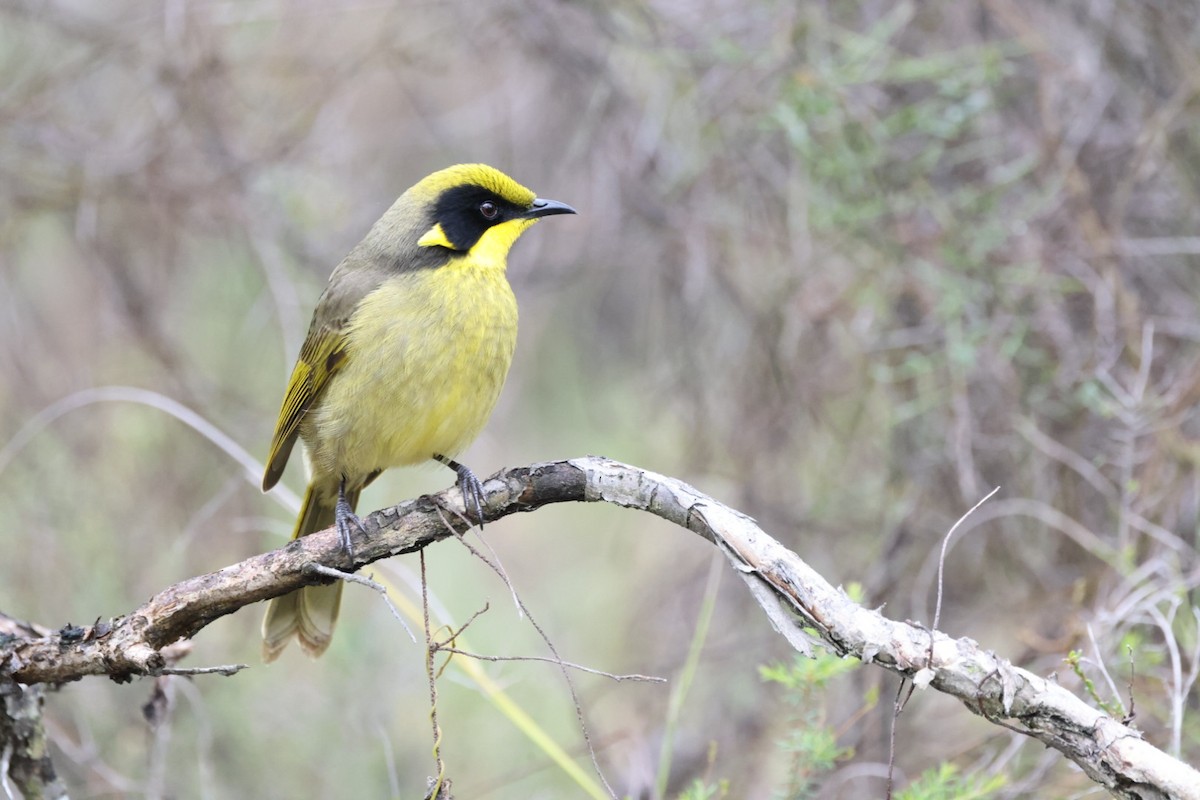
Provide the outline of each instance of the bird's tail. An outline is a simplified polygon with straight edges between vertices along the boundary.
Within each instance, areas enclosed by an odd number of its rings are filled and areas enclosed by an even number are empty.
[[[262,627],[262,655],[264,662],[268,663],[276,659],[295,634],[303,651],[312,658],[320,656],[330,644],[339,610],[343,584],[339,581],[332,584],[309,586],[269,601]],[[336,519],[336,495],[330,496],[309,484],[293,536],[295,538],[328,528]],[[352,509],[357,505],[358,491],[347,492],[346,497]]]

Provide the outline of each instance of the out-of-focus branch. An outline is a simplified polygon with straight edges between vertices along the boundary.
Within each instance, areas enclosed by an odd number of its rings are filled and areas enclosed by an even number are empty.
[[[10,783],[19,791],[21,797],[55,800],[67,797],[66,787],[58,777],[49,753],[48,742],[42,719],[45,686],[23,686],[0,672],[0,789],[5,797],[14,797]],[[20,635],[42,635],[47,633],[0,614],[0,640],[15,630],[21,631]]]
[[[1147,743],[1136,730],[1093,708],[1057,684],[1015,666],[966,638],[958,639],[860,607],[748,518],[677,480],[603,458],[589,457],[506,470],[486,481],[486,521],[564,501],[600,501],[656,514],[700,535],[718,546],[745,582],[777,630],[804,653],[814,644],[886,669],[961,700],[974,713],[1023,732],[1062,752],[1118,798],[1200,798],[1200,773]],[[283,548],[169,587],[129,615],[85,628],[68,627],[48,635],[15,629],[0,639],[0,679],[26,683],[58,683],[101,673],[119,681],[160,672],[165,665],[161,649],[244,606],[328,579],[312,570],[314,563],[349,572],[388,556],[414,551],[468,528],[458,489],[452,489],[375,512],[363,520],[365,529],[354,536],[354,559],[345,555],[333,530],[304,537]]]

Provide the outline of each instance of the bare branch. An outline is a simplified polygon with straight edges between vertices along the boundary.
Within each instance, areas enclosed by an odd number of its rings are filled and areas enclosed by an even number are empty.
[[[486,481],[485,521],[559,502],[603,502],[650,512],[716,543],[787,640],[803,644],[812,635],[834,653],[872,663],[911,680],[921,670],[933,671],[928,686],[959,699],[974,713],[1032,737],[1061,752],[1117,797],[1200,799],[1200,772],[1147,743],[1139,732],[1086,703],[1056,683],[1015,666],[967,638],[955,639],[859,606],[746,517],[677,480],[606,459],[589,457],[506,470]],[[354,534],[354,559],[346,556],[333,529],[297,539],[285,547],[167,588],[129,615],[81,629],[69,627],[45,636],[0,637],[0,678],[26,683],[58,683],[101,673],[120,681],[159,672],[165,665],[159,650],[180,638],[192,636],[214,620],[244,606],[327,580],[312,564],[350,572],[374,561],[418,549],[465,530],[467,523],[439,516],[438,505],[461,510],[461,494],[453,487],[433,497],[423,497],[364,517],[364,531]]]

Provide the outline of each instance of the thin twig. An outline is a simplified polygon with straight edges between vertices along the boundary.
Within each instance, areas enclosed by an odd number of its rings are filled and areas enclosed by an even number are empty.
[[[1129,697],[1129,708],[1122,720],[1122,724],[1130,725],[1136,717],[1134,688],[1136,676],[1136,667],[1134,659],[1134,653],[1132,645],[1127,645],[1127,655],[1129,660],[1130,674],[1127,688]]]
[[[450,628],[450,632],[443,641],[431,641],[428,645],[436,652],[455,652],[453,648],[446,646],[457,641],[457,638],[463,634],[473,622],[489,610],[490,604],[485,602],[484,606],[475,612],[460,626],[456,629]],[[436,677],[440,678],[452,659],[448,658],[436,673]]]
[[[437,503],[439,514],[447,528],[455,532],[458,538],[462,539],[476,527],[465,513],[441,503]],[[478,526],[477,536],[481,544],[486,548],[492,559],[492,568],[497,571],[506,587],[508,588],[519,616],[523,613],[517,595],[514,585],[508,575],[496,551],[483,536],[483,520],[481,519]],[[460,534],[449,524],[441,513],[443,510],[448,511],[465,524],[466,530]],[[467,501],[464,495],[464,506]]]
[[[423,618],[426,649],[425,664],[430,693],[430,716],[433,738],[433,752],[436,768],[436,779],[428,796],[437,799],[441,793],[441,788],[445,779],[445,767],[440,750],[441,732],[437,717],[437,693],[434,669],[434,656],[435,650],[432,639],[429,610],[425,553],[423,548],[419,554],[421,581]]]
[[[216,674],[226,676],[232,676],[244,669],[250,668],[248,664],[232,664],[207,667],[184,668],[172,667],[164,667],[156,673],[159,675],[170,675],[183,676]]]
[[[998,485],[956,521],[943,539],[939,560],[937,580],[937,592],[932,629],[936,630],[939,624],[941,607],[943,595],[943,585],[945,558],[949,541],[955,532],[970,515],[1001,489]],[[931,639],[931,655],[930,659],[932,662],[932,636]]]
[[[139,388],[113,385],[88,388],[73,393],[44,408],[27,421],[0,449],[0,472],[4,471],[17,455],[38,433],[64,414],[91,404],[110,402],[140,404],[166,413],[192,428],[219,448],[242,467],[248,478],[256,485],[263,472],[264,465],[253,457],[235,440],[192,409],[161,393]],[[270,495],[294,510],[299,509],[300,497],[280,485]]]
[[[1118,704],[1121,704],[1120,694],[1115,682],[1108,670],[1104,662],[1102,653],[1094,633],[1092,625],[1088,623],[1085,628],[1089,641],[1092,645],[1095,656],[1095,661],[1096,665],[1108,686],[1110,691]]]
[[[465,622],[456,629],[451,628],[451,632],[446,641],[451,643],[464,633],[470,625],[474,623],[477,619],[485,613],[490,610],[490,603],[485,602],[482,608],[473,613]],[[441,649],[444,649],[439,642],[437,646]]]
[[[907,678],[902,678],[894,701],[889,736],[889,754],[886,784],[885,800],[892,800],[894,783],[896,729],[899,716],[906,705],[913,692],[914,684],[910,683]],[[908,695],[901,699],[906,687],[908,688]]]
[[[637,674],[616,674],[553,658],[536,656],[501,656],[480,654],[441,645],[436,650],[484,661],[497,662],[527,661],[548,663],[611,679],[615,681],[639,681],[657,683],[664,683],[668,680],[662,677]]]
[[[1181,757],[1182,729],[1186,698],[1183,692],[1182,660],[1178,640],[1173,631],[1173,623],[1181,601],[1177,599],[1171,599],[1167,616],[1156,606],[1150,606],[1147,610],[1148,615],[1161,630],[1170,661],[1171,674],[1172,678],[1169,684],[1169,697],[1171,712],[1171,748],[1167,751],[1177,758]]]
[[[479,541],[487,550],[493,560],[493,569],[497,571],[506,587],[509,589],[510,595],[517,610],[518,618],[524,613],[514,585],[508,575],[501,561],[497,552],[483,536],[482,526],[478,526],[477,537]],[[466,533],[459,537],[461,539],[465,537]]]
[[[501,569],[494,564],[461,536],[454,537],[473,555],[494,571],[510,590],[518,606],[554,657],[554,662],[558,664],[571,697],[584,742],[594,769],[605,790],[613,800],[617,800],[618,796],[610,785],[599,764],[583,714],[582,705],[569,672],[557,649],[543,629],[532,615]],[[449,530],[454,530],[441,512],[440,506],[437,511],[443,523]]]
[[[933,621],[929,634],[929,645],[925,669],[919,671],[932,679],[934,658],[934,632],[938,628],[943,597],[944,583],[944,569],[948,545],[954,533],[971,514],[1000,490],[998,485],[957,520],[944,537],[942,542],[938,564],[936,601]],[[903,678],[894,703],[889,742],[889,757],[886,790],[886,800],[891,800],[893,794],[895,751],[895,732],[898,719],[914,692],[916,683],[910,683]],[[904,690],[907,685],[909,693],[901,699]]]
[[[373,589],[381,595],[394,617],[402,626],[414,644],[418,641],[415,635],[392,600],[385,586],[375,581],[369,576],[364,576],[339,570],[312,562],[308,567],[312,572],[336,579],[359,584]]]

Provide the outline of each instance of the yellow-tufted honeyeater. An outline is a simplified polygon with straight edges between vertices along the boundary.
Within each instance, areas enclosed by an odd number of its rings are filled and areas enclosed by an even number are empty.
[[[507,254],[520,235],[543,216],[576,213],[569,205],[542,198],[492,167],[469,163],[434,172],[406,191],[336,267],[320,299],[290,379],[274,433],[263,483],[264,492],[277,484],[298,436],[303,441],[310,477],[294,538],[336,525],[348,551],[357,497],[385,468],[436,460],[454,469],[468,509],[481,517],[482,486],[472,471],[452,459],[477,437],[489,417],[508,373],[517,334],[517,306],[506,276]],[[342,583],[308,587],[270,601],[262,628],[264,661],[274,661],[295,634],[303,650],[315,658],[329,646],[340,604]]]

